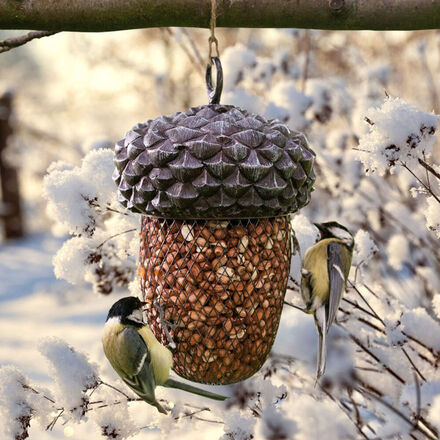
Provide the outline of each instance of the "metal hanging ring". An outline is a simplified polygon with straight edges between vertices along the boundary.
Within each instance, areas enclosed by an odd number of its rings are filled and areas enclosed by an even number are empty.
[[[219,57],[210,57],[211,63],[208,64],[206,70],[206,84],[208,95],[209,100],[209,104],[219,104],[221,96],[223,85],[223,72],[221,62]],[[214,63],[217,71],[215,89],[212,83],[212,66]]]

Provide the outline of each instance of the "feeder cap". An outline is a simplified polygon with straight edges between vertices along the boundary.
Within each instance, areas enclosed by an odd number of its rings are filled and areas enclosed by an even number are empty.
[[[135,212],[157,217],[178,219],[251,218],[280,216],[295,212],[308,203],[315,179],[313,167],[315,155],[303,134],[291,130],[278,120],[269,120],[231,105],[210,104],[191,108],[186,113],[178,112],[168,117],[164,116],[138,124],[120,141],[116,144],[114,181],[118,186],[118,198],[122,205]]]

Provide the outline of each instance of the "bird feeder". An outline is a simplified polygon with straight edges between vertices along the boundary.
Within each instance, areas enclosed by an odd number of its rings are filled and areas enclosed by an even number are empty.
[[[278,328],[289,274],[292,244],[289,216],[309,202],[315,176],[313,171],[314,155],[303,135],[293,131],[277,120],[269,120],[236,107],[219,103],[222,85],[222,72],[219,58],[212,58],[217,70],[216,88],[212,86],[210,64],[207,69],[206,79],[210,99],[209,104],[137,124],[116,146],[114,179],[118,186],[118,199],[126,208],[142,214],[139,274],[141,288],[148,305],[147,320],[158,341],[173,346],[174,372],[196,383],[229,384],[248,378],[261,368],[268,356]]]

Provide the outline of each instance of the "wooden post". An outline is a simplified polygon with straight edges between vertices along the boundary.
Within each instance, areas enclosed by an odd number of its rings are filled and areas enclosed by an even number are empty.
[[[9,164],[4,157],[4,153],[7,147],[7,142],[8,138],[12,133],[12,128],[10,124],[10,118],[12,111],[13,96],[11,92],[7,92],[0,96],[0,188],[1,192],[0,217],[3,222],[4,238],[11,239],[23,237],[24,233],[20,197],[18,176],[16,168]]]

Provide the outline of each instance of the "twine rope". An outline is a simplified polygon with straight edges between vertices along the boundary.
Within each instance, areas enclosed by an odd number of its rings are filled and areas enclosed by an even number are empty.
[[[218,57],[220,56],[218,46],[218,41],[215,35],[216,19],[217,9],[217,5],[216,0],[211,0],[211,9],[210,26],[211,34],[208,40],[209,46],[209,63],[211,63],[211,59],[213,56]],[[213,51],[213,46],[215,47],[215,51]]]

